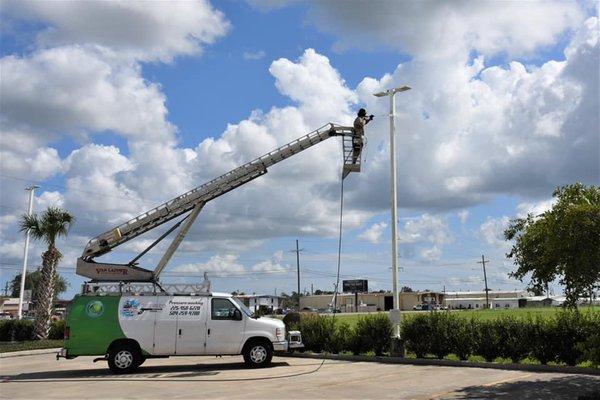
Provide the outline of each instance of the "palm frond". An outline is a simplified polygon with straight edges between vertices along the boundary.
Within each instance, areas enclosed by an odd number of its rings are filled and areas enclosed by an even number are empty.
[[[41,225],[40,220],[36,214],[29,215],[27,214],[23,214],[19,223],[19,227],[21,232],[29,231],[30,235],[37,240],[43,239],[44,235],[44,232]]]
[[[30,216],[24,215],[20,225],[22,231],[30,230],[30,232],[33,238],[39,240],[43,240],[49,245],[53,247],[57,237],[62,236],[66,236],[75,219],[69,212],[58,207],[48,207],[40,216],[34,215]]]

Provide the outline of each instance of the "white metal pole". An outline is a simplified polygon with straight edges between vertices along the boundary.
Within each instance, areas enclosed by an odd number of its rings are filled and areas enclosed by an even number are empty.
[[[23,265],[21,277],[20,287],[20,291],[18,309],[18,313],[17,318],[20,319],[22,318],[23,309],[23,305],[25,286],[25,282],[27,270],[28,250],[29,244],[30,232],[31,231],[27,230],[26,234],[24,250],[23,259]],[[34,185],[26,188],[29,192],[29,199],[27,215],[32,216],[34,194],[35,188],[38,188],[39,186]]]
[[[400,302],[397,284],[398,263],[397,240],[397,188],[395,138],[395,91],[389,94],[390,100],[390,147],[391,173],[390,177],[391,181],[391,226],[392,258],[392,281],[394,308],[399,314],[400,306]],[[399,324],[395,324],[395,336],[399,338]]]

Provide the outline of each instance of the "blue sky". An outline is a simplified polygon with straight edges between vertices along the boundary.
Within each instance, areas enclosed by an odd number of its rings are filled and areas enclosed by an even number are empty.
[[[188,1],[161,10],[162,5],[60,2],[53,11],[40,2],[5,3],[2,38],[2,201],[0,233],[1,286],[20,270],[23,237],[16,224],[27,203],[23,187],[37,182],[36,210],[56,204],[71,210],[78,220],[69,237],[61,242],[64,256],[59,269],[71,283],[67,297],[76,292],[82,280],[74,274],[74,264],[88,239],[160,203],[327,122],[350,123],[358,107],[366,107],[378,117],[368,130],[363,174],[348,178],[342,265],[343,277],[367,277],[373,289],[390,289],[389,170],[386,104],[369,94],[393,85],[410,84],[414,89],[398,98],[398,167],[399,175],[400,283],[417,289],[480,290],[484,287],[478,261],[483,253],[490,259],[489,282],[493,289],[524,288],[526,284],[509,279],[508,243],[502,241],[502,232],[511,218],[549,208],[553,187],[576,181],[598,184],[598,115],[591,112],[598,103],[597,75],[581,72],[598,63],[597,9],[576,2],[480,3],[464,6],[447,2],[373,3],[366,17],[358,3],[338,14],[327,3],[293,2],[277,7],[234,1],[214,3]],[[188,240],[166,271],[163,281],[197,280],[207,270],[216,290],[268,293],[296,290],[294,239],[301,240],[302,289],[331,289],[335,279],[339,198],[339,144],[327,143],[272,168],[268,175],[206,206]],[[127,261],[141,248],[131,244],[115,250],[105,260]],[[37,265],[43,246],[35,243],[30,253],[31,266]],[[150,269],[160,255],[154,253],[145,261]]]

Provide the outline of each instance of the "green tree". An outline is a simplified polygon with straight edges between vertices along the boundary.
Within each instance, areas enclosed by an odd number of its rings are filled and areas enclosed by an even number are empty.
[[[57,207],[48,207],[39,217],[37,214],[27,215],[23,215],[20,224],[21,231],[29,231],[31,236],[35,240],[42,240],[48,245],[47,249],[42,255],[42,260],[41,279],[37,287],[36,308],[36,316],[34,330],[35,336],[40,339],[47,339],[50,328],[50,321],[52,310],[52,301],[54,297],[55,281],[57,275],[56,270],[59,261],[62,255],[56,247],[56,239],[61,236],[66,236],[70,228],[74,221],[74,217],[66,211]]]
[[[27,272],[25,282],[25,290],[31,290],[32,299],[36,299],[38,285],[41,280],[42,276],[40,269],[32,272]],[[63,277],[58,274],[55,279],[54,286],[54,294],[57,296],[65,292],[68,286],[68,282]],[[11,291],[11,297],[19,297],[20,293],[21,278],[22,274],[18,273],[9,284],[9,287]]]
[[[514,244],[507,257],[512,258],[517,269],[510,274],[521,281],[530,274],[529,288],[535,292],[544,292],[547,283],[558,279],[565,287],[566,307],[575,307],[578,299],[600,287],[600,186],[586,186],[580,183],[557,188],[552,195],[556,200],[551,209],[538,216],[530,214],[525,218],[514,219],[504,233],[506,240],[514,240]]]

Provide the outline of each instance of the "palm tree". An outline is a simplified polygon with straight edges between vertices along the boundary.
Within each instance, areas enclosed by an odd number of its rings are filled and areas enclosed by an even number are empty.
[[[47,339],[49,333],[53,299],[54,299],[54,284],[57,274],[57,265],[62,256],[55,244],[57,238],[61,236],[66,236],[75,219],[73,216],[66,211],[58,207],[49,207],[39,216],[35,214],[23,216],[20,222],[20,230],[25,231],[29,230],[31,237],[36,240],[43,240],[48,246],[47,250],[42,254],[42,275],[36,297],[36,315],[34,327],[34,334],[39,339]]]

